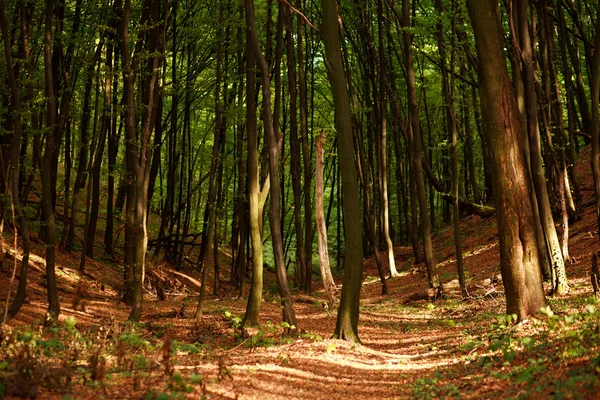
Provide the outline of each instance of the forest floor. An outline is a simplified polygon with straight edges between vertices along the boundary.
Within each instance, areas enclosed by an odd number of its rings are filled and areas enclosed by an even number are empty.
[[[226,271],[219,294],[210,296],[201,324],[194,328],[194,316],[200,279],[197,272],[175,272],[167,263],[149,259],[147,268],[179,289],[162,301],[146,290],[141,324],[126,323],[129,309],[119,301],[122,290],[122,267],[119,260],[87,259],[86,276],[78,276],[79,253],[59,253],[57,270],[61,310],[59,327],[44,330],[40,326],[46,307],[43,248],[38,242],[31,261],[27,301],[18,316],[0,331],[0,397],[61,398],[146,398],[272,399],[477,398],[596,398],[600,385],[600,313],[589,282],[590,261],[598,236],[593,203],[593,192],[589,167],[589,148],[576,168],[582,184],[582,219],[570,225],[570,250],[572,262],[568,269],[570,294],[548,297],[549,307],[540,316],[517,325],[505,313],[505,302],[499,268],[498,242],[495,217],[484,219],[472,215],[461,222],[465,265],[470,297],[462,300],[457,284],[452,227],[442,227],[433,239],[440,278],[446,285],[444,298],[434,301],[410,300],[426,292],[427,280],[423,265],[413,265],[411,248],[395,248],[395,261],[401,275],[388,280],[389,294],[383,297],[374,259],[366,260],[359,323],[360,346],[330,339],[336,323],[336,310],[327,308],[320,281],[314,280],[312,297],[294,291],[294,306],[301,334],[294,338],[284,338],[274,274],[266,270],[260,328],[252,332],[252,337],[242,337],[238,328],[247,301],[231,296]],[[6,257],[0,271],[0,299],[5,299],[13,266],[12,257]],[[72,306],[80,286],[85,288],[84,309]],[[223,269],[229,269],[230,260],[225,247],[221,252]],[[10,238],[6,238],[3,251],[11,253]],[[206,293],[213,292],[211,276]]]

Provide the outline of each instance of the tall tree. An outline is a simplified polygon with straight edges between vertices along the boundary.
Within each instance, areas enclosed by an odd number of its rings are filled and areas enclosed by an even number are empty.
[[[533,52],[531,43],[528,13],[527,0],[517,0],[518,27],[522,62],[522,73],[524,88],[525,105],[527,120],[527,131],[530,149],[531,171],[535,193],[540,215],[540,219],[550,262],[554,277],[553,282],[554,290],[561,295],[569,291],[564,262],[549,202],[548,191],[543,166],[540,138],[540,128],[538,121],[537,101],[535,83],[535,74],[533,62]]]
[[[484,131],[489,146],[492,178],[500,245],[500,264],[507,301],[507,314],[516,314],[519,320],[523,320],[536,313],[546,304],[542,284],[540,256],[536,247],[535,228],[528,192],[528,180],[520,136],[522,135],[515,96],[505,60],[503,35],[498,4],[495,0],[468,0],[467,4],[475,35],[476,47],[479,60],[479,85]]]
[[[404,29],[404,44],[406,68],[406,76],[408,96],[408,104],[410,120],[410,124],[408,128],[409,147],[409,151],[415,184],[420,213],[425,259],[429,284],[431,288],[436,288],[440,287],[439,278],[436,271],[431,236],[431,225],[428,213],[425,187],[422,164],[422,139],[413,60],[413,42],[412,35],[410,31],[411,23],[410,0],[403,0],[402,15],[402,25]],[[412,229],[417,229],[414,225]]]
[[[160,93],[158,89],[158,72],[160,63],[159,51],[162,1],[145,0],[142,15],[142,23],[147,22],[153,27],[147,32],[147,37],[143,34],[139,35],[136,50],[146,43],[148,55],[143,76],[139,89],[142,94],[141,98],[144,108],[141,117],[141,126],[139,130],[136,115],[136,108],[135,78],[138,59],[132,60],[129,37],[129,26],[131,18],[131,0],[125,0],[121,22],[119,27],[123,73],[124,105],[124,118],[126,146],[125,156],[128,178],[126,221],[126,253],[125,268],[130,271],[130,281],[124,285],[130,285],[130,297],[132,308],[129,318],[138,322],[142,311],[142,297],[145,268],[145,260],[148,240],[147,233],[147,201],[152,149],[150,145],[152,130],[155,125],[157,99]]]
[[[45,318],[44,325],[52,325],[57,322],[60,309],[57,290],[55,266],[56,258],[56,241],[54,208],[52,188],[52,161],[56,143],[55,138],[55,129],[57,109],[53,69],[53,57],[52,53],[54,0],[47,0],[45,9],[44,60],[45,92],[46,100],[46,129],[45,148],[42,155],[41,146],[36,146],[36,155],[41,172],[42,192],[42,217],[45,228],[43,237],[46,247],[46,270],[48,301],[48,308]]]
[[[345,259],[343,283],[334,337],[354,342],[359,342],[358,332],[359,302],[362,274],[362,232],[360,214],[356,166],[355,168],[352,122],[350,102],[342,58],[340,32],[341,28],[341,18],[338,12],[336,0],[321,0],[323,12],[323,18],[321,30],[326,54],[325,62],[331,87],[335,114],[335,123],[338,136],[339,160],[339,168],[342,178],[344,225]]]
[[[269,222],[275,262],[276,276],[282,305],[283,321],[289,325],[285,328],[286,332],[298,330],[295,313],[292,307],[291,293],[289,287],[285,265],[280,211],[281,189],[279,179],[279,167],[280,139],[274,129],[272,112],[271,108],[270,77],[268,65],[260,46],[254,15],[254,0],[245,0],[246,12],[246,26],[249,32],[250,44],[254,53],[260,73],[263,105],[263,122],[266,140],[271,191],[269,213]]]
[[[13,130],[11,144],[10,171],[9,179],[10,179],[11,200],[14,208],[14,235],[17,236],[20,230],[23,246],[23,253],[19,278],[19,283],[16,295],[12,302],[8,311],[8,318],[14,317],[20,309],[25,299],[26,294],[27,276],[29,263],[30,241],[28,225],[21,204],[19,193],[19,161],[21,141],[22,123],[22,106],[21,95],[17,79],[13,65],[13,61],[5,14],[4,1],[0,0],[0,25],[7,64],[6,66],[10,85],[12,100],[12,106]],[[25,34],[24,29],[21,33]],[[26,41],[25,36],[22,40]]]

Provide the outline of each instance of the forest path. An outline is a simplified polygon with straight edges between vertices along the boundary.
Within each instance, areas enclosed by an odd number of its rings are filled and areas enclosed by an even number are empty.
[[[590,354],[595,354],[599,342],[584,335],[574,336],[575,352],[557,349],[572,342],[563,338],[553,342],[553,333],[537,322],[514,326],[506,324],[502,282],[497,278],[499,261],[495,219],[472,216],[462,220],[461,229],[470,298],[463,302],[455,283],[454,243],[450,226],[441,228],[433,239],[440,278],[446,285],[444,299],[433,302],[413,299],[426,293],[427,281],[423,265],[413,265],[411,248],[397,247],[395,253],[399,276],[388,280],[389,295],[382,296],[374,258],[365,261],[359,325],[360,346],[330,339],[336,323],[336,312],[323,306],[325,299],[319,280],[313,282],[313,297],[294,292],[294,307],[301,332],[295,339],[282,338],[281,313],[273,272],[265,272],[265,291],[261,314],[261,325],[250,339],[242,337],[238,328],[246,303],[228,290],[228,275],[224,270],[223,287],[217,296],[211,295],[201,322],[195,330],[193,317],[198,293],[198,272],[173,272],[168,263],[149,260],[149,267],[153,274],[169,282],[178,290],[162,302],[150,291],[145,292],[142,324],[124,324],[130,309],[119,301],[122,291],[122,269],[119,259],[88,259],[86,275],[80,278],[76,271],[79,253],[58,254],[59,294],[61,298],[61,322],[66,325],[76,320],[77,333],[63,329],[40,333],[42,342],[60,339],[64,349],[44,359],[50,371],[69,357],[75,357],[76,363],[88,363],[85,351],[75,349],[73,335],[105,355],[108,373],[103,385],[91,384],[88,379],[75,379],[66,386],[49,387],[41,380],[39,398],[62,398],[66,392],[74,398],[156,398],[161,393],[172,397],[231,399],[317,399],[433,398],[452,397],[469,398],[514,397],[553,397],[557,392],[568,398],[593,398],[598,385],[597,372],[591,367]],[[586,150],[576,169],[582,178],[583,200],[583,219],[571,225],[570,248],[573,263],[568,270],[571,292],[568,296],[549,298],[553,311],[562,318],[586,311],[586,302],[591,290],[588,279],[589,261],[596,242],[597,231]],[[37,332],[46,307],[43,258],[33,255],[28,284],[28,299],[21,312],[10,324],[16,330]],[[175,351],[169,362],[181,378],[171,378],[163,373],[166,362],[161,349],[164,343],[171,343]],[[73,309],[72,304],[81,285],[86,289],[85,309]],[[12,263],[10,256],[0,271],[2,282],[10,278]],[[222,251],[223,269],[229,269],[228,252]],[[141,373],[134,367],[141,357],[146,361]],[[525,344],[524,337],[533,337],[537,347]],[[34,249],[35,254],[43,254],[43,247],[39,242]],[[1,286],[0,298],[6,297],[8,286]],[[193,374],[202,375],[200,385]],[[212,293],[210,275],[207,293]],[[124,343],[126,351],[119,350]]]

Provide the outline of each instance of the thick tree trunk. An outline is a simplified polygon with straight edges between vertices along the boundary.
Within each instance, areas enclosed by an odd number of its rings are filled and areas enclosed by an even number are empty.
[[[519,320],[524,320],[536,313],[546,304],[542,285],[541,266],[535,238],[535,227],[528,192],[528,180],[520,137],[521,132],[516,101],[505,60],[503,37],[498,4],[493,0],[468,0],[467,5],[474,29],[477,53],[480,61],[479,80],[482,112],[485,136],[489,145],[494,194],[496,202],[498,228],[500,240],[500,262],[507,301],[507,314],[516,314]]]

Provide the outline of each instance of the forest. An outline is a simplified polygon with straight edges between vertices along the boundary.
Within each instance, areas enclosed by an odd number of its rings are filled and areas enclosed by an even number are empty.
[[[0,398],[284,399],[463,398],[504,398],[593,399],[600,388],[600,153],[600,2],[579,0],[0,0],[0,369]]]

